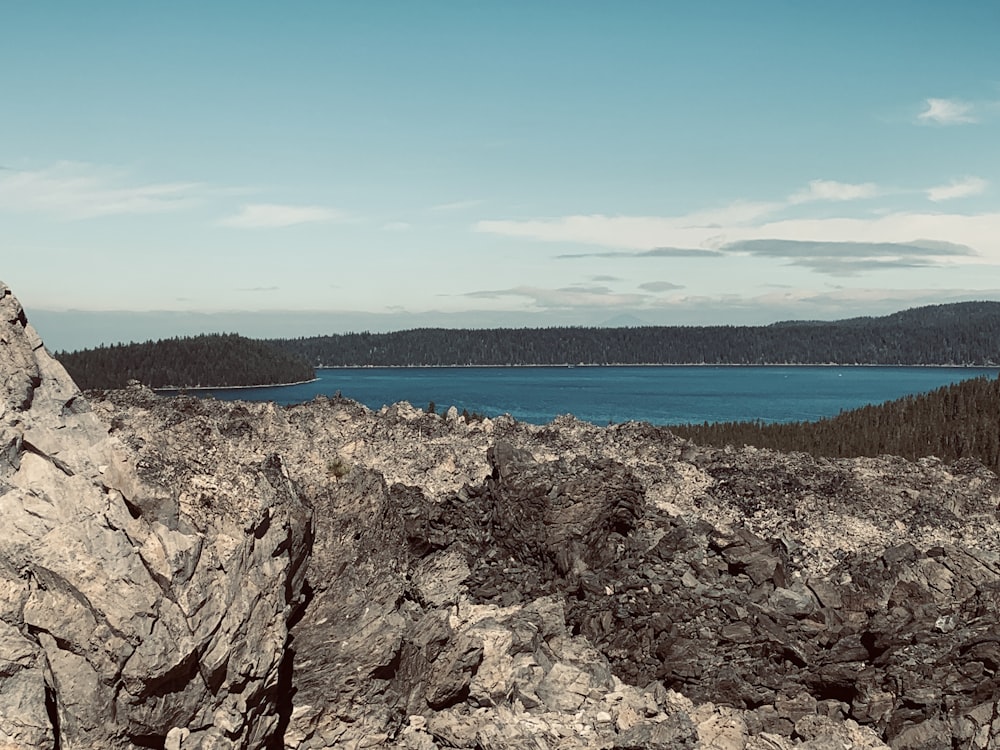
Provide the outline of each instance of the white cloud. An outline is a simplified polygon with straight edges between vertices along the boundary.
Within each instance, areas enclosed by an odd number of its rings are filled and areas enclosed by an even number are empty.
[[[482,221],[475,226],[478,231],[536,240],[613,248],[611,252],[575,253],[559,257],[571,258],[587,255],[622,257],[676,259],[695,256],[710,260],[740,242],[756,240],[822,243],[896,244],[901,246],[933,248],[964,246],[971,249],[969,253],[957,257],[951,252],[933,253],[926,257],[950,257],[961,263],[1000,263],[1000,212],[978,214],[893,212],[858,218],[836,217],[783,219],[707,227],[686,217],[624,216],[611,217],[602,215],[578,216],[522,221]],[[655,248],[667,248],[662,253]]]
[[[789,197],[789,202],[793,204],[816,201],[849,201],[873,197],[879,194],[879,188],[872,182],[857,184],[826,180],[811,180],[807,187],[795,193]]]
[[[829,242],[759,239],[735,242],[725,247],[727,252],[787,260],[788,264],[804,267],[820,273],[836,276],[855,276],[868,271],[941,266],[943,258],[975,255],[971,248],[944,242],[918,241],[908,243],[888,242]]]
[[[382,225],[382,229],[385,231],[402,232],[411,229],[411,224],[401,221],[391,221]]]
[[[854,276],[866,271],[906,268],[936,267],[956,257],[972,257],[977,255],[973,248],[948,242],[922,239],[906,242],[818,241],[778,239],[772,238],[730,241],[711,251],[659,248],[647,251],[619,251],[564,254],[555,257],[561,259],[592,258],[667,258],[752,256],[777,259],[822,273],[837,276]],[[657,291],[682,288],[665,282],[651,282],[639,285],[642,290]]]
[[[127,184],[127,173],[85,163],[63,161],[39,170],[17,170],[6,168],[0,172],[0,210],[13,212],[46,214],[60,219],[79,220],[115,215],[160,213],[180,210],[197,202],[206,190],[200,183],[190,182],[151,183],[135,185]]]
[[[698,258],[717,257],[724,254],[717,249],[658,247],[647,250],[614,251],[600,252],[589,252],[567,253],[554,256],[559,259],[570,259],[590,257],[619,258],[629,257],[666,258]]]
[[[943,125],[965,124],[978,122],[978,118],[973,114],[974,106],[970,103],[955,99],[929,98],[925,100],[926,109],[918,115],[918,121],[925,123]]]
[[[969,176],[959,180],[953,180],[947,184],[929,188],[926,192],[929,199],[936,202],[977,195],[985,192],[989,184],[985,179],[973,176]]]
[[[719,228],[734,224],[738,225],[752,222],[765,216],[772,214],[785,208],[785,203],[779,202],[747,201],[739,200],[717,209],[705,209],[672,219],[682,227]]]
[[[965,246],[994,261],[1000,261],[1000,238],[995,228],[1000,225],[1000,213],[982,214],[943,214],[908,212],[895,212],[874,217],[857,218],[801,219],[770,222],[743,233],[743,237],[732,239],[783,239],[809,242],[876,243],[893,243],[931,247],[936,243],[943,243],[946,247]]]
[[[500,220],[483,220],[474,225],[475,231],[556,242],[570,242],[639,250],[651,250],[658,247],[677,248],[711,248],[721,228],[748,224],[782,208],[784,204],[770,203],[736,202],[720,209],[711,209],[675,217],[582,215],[522,221]],[[657,236],[673,238],[665,242],[650,242]]]
[[[346,218],[345,214],[332,208],[313,205],[249,204],[242,207],[237,214],[221,219],[218,223],[224,226],[239,228],[277,228],[309,223],[337,221]]]

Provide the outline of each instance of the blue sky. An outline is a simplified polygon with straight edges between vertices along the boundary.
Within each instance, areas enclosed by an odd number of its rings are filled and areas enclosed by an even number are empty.
[[[292,336],[348,330],[448,326],[587,324],[636,319],[652,324],[761,323],[794,318],[839,318],[962,299],[1000,299],[1000,3],[993,2],[547,2],[165,2],[21,3],[0,1],[0,278],[13,288],[52,349],[209,330]]]

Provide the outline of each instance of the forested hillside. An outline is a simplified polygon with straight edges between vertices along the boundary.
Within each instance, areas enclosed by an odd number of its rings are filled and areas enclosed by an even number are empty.
[[[104,389],[121,388],[130,380],[137,380],[150,387],[245,386],[296,382],[313,379],[314,370],[300,358],[270,345],[234,334],[211,334],[138,343],[120,344],[73,352],[59,352],[54,355],[65,367],[78,386],[83,389]]]
[[[765,424],[758,422],[739,422],[676,426],[668,428],[676,434],[706,445],[751,445],[783,451],[804,451],[818,456],[847,457],[892,454],[914,459],[930,455],[949,461],[967,458],[977,459],[1000,475],[1000,379],[980,377],[944,387],[928,393],[904,398],[884,404],[864,407],[816,422]]]
[[[918,308],[879,318],[866,317],[833,322],[810,321],[777,323],[769,326],[497,329],[476,330],[420,329],[389,333],[358,333],[274,341],[269,342],[317,366],[524,365],[599,364],[873,364],[890,365],[913,364],[996,365],[1000,360],[1000,302],[971,302]]]

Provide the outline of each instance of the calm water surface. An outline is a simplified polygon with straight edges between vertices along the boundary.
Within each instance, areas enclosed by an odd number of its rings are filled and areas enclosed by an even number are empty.
[[[508,413],[520,421],[542,424],[566,412],[596,424],[634,420],[661,424],[747,420],[778,422],[819,419],[867,404],[883,402],[977,376],[997,377],[997,368],[858,367],[628,366],[616,367],[419,368],[345,368],[317,370],[317,381],[299,385],[245,389],[222,389],[197,392],[226,400],[271,400],[284,405],[306,402],[319,395],[333,396],[337,391],[374,409],[404,400],[424,409],[432,400],[440,412],[452,405],[491,417]]]

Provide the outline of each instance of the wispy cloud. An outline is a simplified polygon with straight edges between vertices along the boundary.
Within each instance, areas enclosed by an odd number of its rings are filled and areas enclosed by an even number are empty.
[[[925,102],[925,109],[917,115],[918,121],[925,124],[950,125],[975,123],[980,120],[974,113],[974,104],[957,99],[927,98]]]
[[[833,276],[856,276],[866,271],[939,266],[942,259],[951,256],[969,256],[974,254],[970,247],[941,242],[883,243],[857,242],[819,242],[776,240],[751,240],[732,243],[726,247],[727,252],[787,260],[790,264]]]
[[[279,291],[279,286],[259,286],[257,287],[245,287],[237,288],[236,291],[243,292],[251,292],[253,293]]]
[[[782,201],[758,201],[738,200],[717,208],[711,208],[693,212],[674,219],[681,226],[696,228],[719,228],[731,225],[741,225],[755,222],[765,217],[773,214],[785,208],[786,204]]]
[[[786,204],[782,202],[759,202],[737,201],[721,208],[699,211],[677,217],[580,215],[543,219],[521,220],[482,220],[473,225],[476,231],[545,241],[570,242],[646,251],[666,256],[691,253],[690,248],[699,247],[725,227],[749,225],[784,208]],[[656,236],[675,238],[671,241],[649,241]]]
[[[726,251],[733,253],[744,253],[759,256],[794,259],[823,257],[860,258],[913,256],[921,257],[938,256],[974,255],[974,251],[968,247],[951,243],[914,241],[910,243],[838,241],[834,242],[767,239],[736,241],[725,246]]]
[[[932,201],[938,202],[981,194],[987,190],[989,184],[984,178],[970,176],[957,180],[953,180],[947,184],[934,187],[927,190],[927,197]]]
[[[738,253],[777,258],[821,272],[842,275],[875,268],[928,266],[953,262],[987,264],[1000,263],[1000,213],[939,213],[908,210],[870,210],[855,216],[799,216],[810,204],[820,201],[840,203],[877,196],[912,194],[919,191],[900,189],[887,191],[873,183],[848,183],[815,179],[783,202],[740,202],[715,210],[699,211],[677,216],[633,216],[581,215],[523,220],[484,220],[474,226],[479,231],[532,240],[601,248],[590,251],[564,251],[554,257],[561,259],[712,259]],[[969,177],[918,192],[937,202],[982,193],[989,185],[980,177]],[[772,252],[760,251],[766,245]],[[760,246],[742,243],[761,242]],[[794,256],[787,250],[796,247]]]
[[[674,293],[670,294],[617,294],[610,291],[584,291],[573,287],[556,289],[533,286],[521,286],[504,289],[476,291],[461,295],[467,298],[519,302],[518,298],[527,299],[535,311],[554,312],[571,310],[580,313],[591,310],[599,321],[609,307],[641,316],[654,324],[707,324],[730,323],[735,317],[749,324],[794,319],[841,319],[859,315],[875,315],[895,312],[906,307],[956,301],[998,298],[1000,288],[966,289],[939,289],[862,286],[858,287],[829,286],[826,290],[775,284],[772,289],[761,294],[728,293],[715,295]]]
[[[557,291],[564,292],[578,292],[597,295],[607,295],[613,293],[611,288],[604,285],[594,285],[572,284],[567,286],[559,288]]]
[[[641,251],[645,257],[687,257],[708,256],[723,241],[722,236],[725,232],[752,226],[795,205],[814,202],[840,202],[870,198],[881,194],[882,190],[874,183],[849,183],[818,179],[780,201],[756,201],[738,200],[721,207],[697,211],[675,217],[637,216],[577,215],[543,219],[521,220],[481,220],[474,225],[475,231],[554,242],[573,242],[619,248],[600,257],[629,257],[624,249]],[[595,254],[566,253],[557,257],[568,258],[599,255]]]
[[[249,204],[244,206],[234,215],[221,219],[218,223],[223,226],[238,228],[278,228],[310,223],[318,223],[344,220],[347,216],[342,212],[325,206],[311,205],[262,204]]]
[[[639,285],[639,288],[649,292],[656,293],[667,291],[675,290],[683,288],[684,286],[664,281],[655,281],[653,282],[647,282]]]
[[[43,214],[66,220],[80,220],[117,215],[162,213],[180,210],[197,203],[207,191],[206,186],[196,182],[166,182],[135,184],[126,172],[85,163],[63,161],[41,169],[33,170],[4,169],[0,174],[0,211]]]
[[[648,250],[640,251],[618,251],[583,253],[575,253],[561,254],[554,257],[560,259],[597,258],[679,258],[718,257],[724,255],[720,251],[712,249],[667,247],[659,247]]]
[[[954,257],[967,258],[991,254],[1000,263],[1000,241],[993,228],[1000,219],[1000,214],[973,215],[947,214],[888,214],[883,216],[861,219],[806,219],[771,222],[755,227],[732,228],[726,233],[734,239],[719,244],[712,250],[696,247],[662,247],[641,251],[607,251],[561,254],[554,257],[567,260],[580,258],[649,259],[718,258],[739,254],[788,259],[798,265],[807,265],[815,269],[847,268],[844,262],[832,262],[828,259],[923,258],[918,265],[935,264],[934,258]],[[669,221],[664,226],[652,228],[647,241],[654,242],[673,230]],[[694,236],[695,241],[708,242],[708,236]],[[579,241],[584,239],[574,235],[565,239]],[[808,259],[819,259],[823,262],[810,263]],[[966,242],[952,242],[950,238],[960,239]]]
[[[874,197],[879,194],[878,186],[870,182],[856,184],[825,180],[811,180],[807,187],[789,196],[789,203],[795,204],[816,201],[849,201]]]
[[[477,299],[498,299],[516,297],[528,299],[533,306],[540,309],[550,309],[624,307],[640,305],[644,303],[647,295],[615,293],[607,287],[576,287],[548,288],[524,285],[504,289],[475,291],[466,293],[461,296]]]

